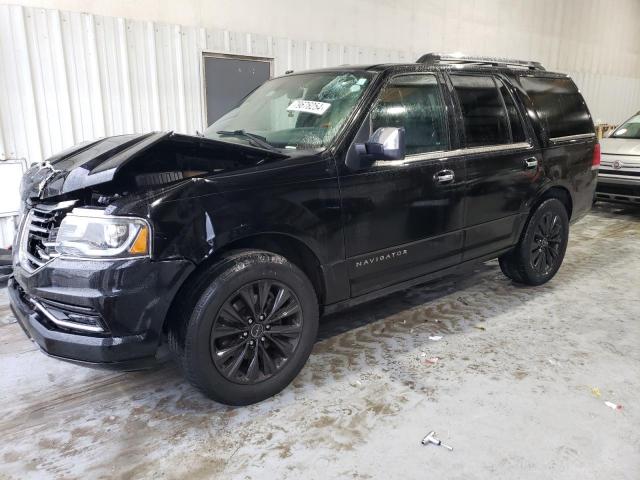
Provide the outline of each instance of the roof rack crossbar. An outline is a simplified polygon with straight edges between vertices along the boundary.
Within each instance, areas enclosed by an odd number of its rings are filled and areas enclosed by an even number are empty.
[[[440,65],[447,64],[451,65],[460,64],[474,64],[490,66],[502,66],[526,68],[532,70],[539,70],[544,71],[545,69],[539,62],[495,57],[468,56],[457,54],[428,53],[420,57],[416,63],[422,63],[428,65]]]

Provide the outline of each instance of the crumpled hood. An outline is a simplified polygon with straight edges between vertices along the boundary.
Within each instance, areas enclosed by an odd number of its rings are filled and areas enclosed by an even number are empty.
[[[152,132],[154,133],[119,135],[82,143],[59,153],[38,164],[33,165],[23,176],[21,187],[21,194],[24,202],[27,198],[42,199],[62,195],[89,187],[110,182],[121,168],[160,142],[170,140],[183,144],[198,145],[206,145],[210,148],[224,148],[228,155],[234,156],[232,152],[275,157],[285,157],[276,153],[250,146],[192,136],[176,134],[172,132]]]
[[[81,143],[59,153],[38,164],[33,165],[25,174],[22,179],[21,190],[23,201],[27,198],[45,198],[64,194],[72,191],[107,182],[112,180],[118,168],[157,142],[169,136],[171,132],[123,135],[103,138],[98,140]]]

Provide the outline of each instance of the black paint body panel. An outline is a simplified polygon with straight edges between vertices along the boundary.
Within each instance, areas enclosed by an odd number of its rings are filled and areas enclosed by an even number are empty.
[[[279,154],[264,150],[165,132],[85,144],[28,171],[21,189],[27,206],[76,198],[79,204],[107,208],[109,214],[146,217],[153,229],[153,249],[150,259],[98,262],[56,259],[31,275],[15,260],[15,279],[11,284],[12,303],[22,325],[47,353],[77,361],[113,364],[154,357],[162,339],[167,313],[177,293],[190,275],[230,249],[266,238],[296,250],[296,255],[314,259],[311,274],[318,274],[319,299],[327,311],[334,311],[362,299],[447,273],[463,264],[491,259],[515,246],[531,209],[550,188],[561,189],[569,200],[572,221],[589,211],[596,184],[596,172],[591,168],[595,137],[554,142],[549,139],[518,79],[519,72],[503,68],[463,67],[468,71],[499,76],[514,92],[527,135],[526,147],[500,152],[465,152],[459,109],[445,69],[414,64],[369,67],[376,75],[335,142],[324,152]],[[435,72],[443,88],[451,153],[408,163],[379,162],[350,169],[346,161],[354,141],[364,134],[363,124],[380,88],[394,75],[409,72]],[[109,338],[47,330],[20,295],[91,307],[101,314],[109,328]],[[179,152],[191,168],[205,172],[154,188],[135,189],[131,183],[138,170],[153,173],[153,165],[169,162],[167,152]],[[455,171],[455,182],[439,185],[433,175],[444,169]],[[534,157],[539,162],[536,170],[526,169],[523,162]]]

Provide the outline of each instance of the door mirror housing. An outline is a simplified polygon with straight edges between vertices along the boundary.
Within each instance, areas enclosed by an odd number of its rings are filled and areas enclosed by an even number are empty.
[[[367,142],[356,145],[356,149],[360,157],[369,161],[383,160],[383,161],[404,159],[406,146],[405,137],[405,131],[404,127],[380,127],[371,135]]]

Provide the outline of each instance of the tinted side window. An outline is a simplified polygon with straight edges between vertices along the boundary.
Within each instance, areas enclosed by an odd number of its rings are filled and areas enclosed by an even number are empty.
[[[571,79],[565,78],[545,78],[521,77],[520,82],[531,99],[541,121],[550,138],[567,136],[594,132],[594,127],[582,96]]]
[[[377,101],[371,112],[371,132],[381,127],[405,127],[406,151],[407,155],[448,149],[447,132],[444,121],[444,109],[437,80],[433,75],[403,75],[393,78],[389,84],[383,88]]]
[[[511,129],[512,141],[515,142],[522,142],[526,140],[526,136],[524,130],[521,118],[512,96],[504,84],[500,80],[496,80],[499,86],[500,92],[505,104],[507,111]]]
[[[462,111],[463,117],[466,146],[470,147],[511,143],[508,118],[506,110],[493,78],[488,76],[452,75],[451,79],[457,94]]]

